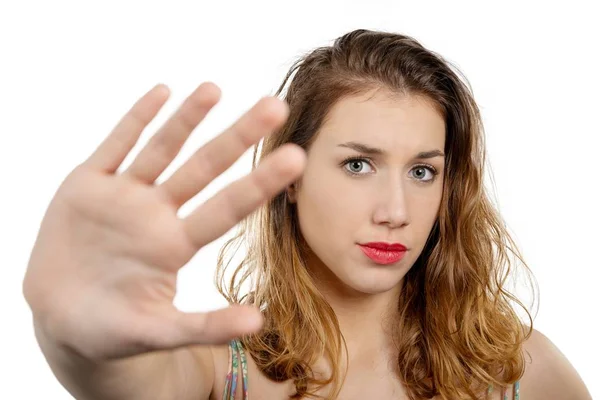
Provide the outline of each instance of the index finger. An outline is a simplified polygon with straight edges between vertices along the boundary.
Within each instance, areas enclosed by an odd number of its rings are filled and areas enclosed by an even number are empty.
[[[301,175],[306,165],[306,154],[300,146],[288,143],[282,146],[267,157],[253,172],[229,185],[201,205],[190,215],[183,220],[187,234],[194,248],[199,249],[224,234],[235,225],[261,205],[284,189]]]
[[[141,134],[147,125],[153,120],[167,100],[169,96],[169,90],[165,84],[158,84],[150,90],[136,102],[113,129],[111,132],[83,164],[110,173],[114,173],[119,167],[137,142]]]

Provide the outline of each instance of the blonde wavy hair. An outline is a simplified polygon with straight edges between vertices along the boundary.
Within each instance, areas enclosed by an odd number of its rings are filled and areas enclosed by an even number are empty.
[[[404,278],[398,306],[398,321],[392,334],[398,350],[399,379],[403,382],[411,399],[428,399],[436,395],[444,399],[477,399],[490,385],[507,386],[522,376],[525,366],[522,344],[533,333],[532,315],[519,299],[505,288],[512,268],[511,254],[519,261],[531,282],[533,277],[484,187],[484,166],[486,161],[483,126],[479,111],[470,89],[444,58],[425,48],[415,39],[401,34],[360,29],[337,38],[331,46],[319,47],[295,61],[276,93],[289,104],[289,119],[278,132],[266,138],[254,148],[253,167],[282,144],[293,142],[308,151],[331,107],[343,97],[363,94],[373,89],[384,88],[400,95],[420,95],[432,100],[446,120],[445,181],[440,212],[422,253]],[[274,381],[294,380],[297,392],[292,398],[317,397],[318,388],[331,384],[330,399],[339,395],[344,379],[339,363],[342,352],[347,350],[334,312],[314,283],[305,265],[307,247],[299,228],[295,205],[289,203],[285,192],[281,192],[239,224],[239,232],[220,249],[215,279],[218,290],[231,303],[253,304],[261,309],[265,319],[264,329],[258,333],[241,338],[244,347],[264,374]],[[247,252],[230,277],[226,279],[226,256],[233,246],[245,241]],[[333,366],[331,375],[325,379],[318,379],[310,368],[321,355]],[[522,308],[529,319],[528,325],[520,319],[511,302]],[[249,288],[242,294],[243,284]]]

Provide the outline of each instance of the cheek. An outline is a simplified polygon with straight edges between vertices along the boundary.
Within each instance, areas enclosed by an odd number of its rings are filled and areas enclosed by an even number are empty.
[[[306,215],[312,216],[324,229],[329,230],[339,228],[347,229],[352,227],[354,220],[359,220],[364,213],[369,197],[365,190],[364,186],[356,183],[334,171],[326,171],[312,176],[306,180],[307,185],[301,195],[300,201]]]
[[[298,208],[300,227],[305,238],[315,251],[327,249],[326,253],[335,253],[341,249],[345,248],[347,242],[357,230],[361,213],[360,196],[353,195],[339,178],[326,173],[319,175],[311,176],[304,180],[304,184],[298,198]]]
[[[430,193],[426,196],[416,197],[412,199],[412,203],[410,208],[411,212],[411,221],[416,234],[428,236],[438,216],[441,199],[441,193]]]
[[[298,207],[301,218],[306,225],[306,228],[313,230],[327,230],[331,229],[339,224],[341,211],[339,206],[346,200],[333,185],[317,185],[313,180],[310,186],[305,186],[298,200]]]

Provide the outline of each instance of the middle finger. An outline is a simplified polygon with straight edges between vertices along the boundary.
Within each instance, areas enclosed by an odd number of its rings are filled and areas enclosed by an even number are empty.
[[[194,196],[214,179],[232,165],[249,147],[257,142],[264,136],[281,126],[288,116],[288,107],[284,102],[274,97],[265,97],[258,102],[227,130],[210,141],[197,151],[168,179],[158,186],[174,205],[178,208]]]
[[[145,183],[152,184],[168,166],[178,154],[185,142],[192,132],[219,100],[220,96],[220,89],[213,83],[207,82],[200,85],[184,102],[181,106],[150,140],[148,144],[144,147],[129,167],[123,173]]]

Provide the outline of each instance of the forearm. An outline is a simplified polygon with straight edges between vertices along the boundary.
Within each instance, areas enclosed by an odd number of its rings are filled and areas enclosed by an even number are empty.
[[[35,333],[41,349],[51,369],[58,380],[72,396],[79,400],[109,400],[166,399],[179,398],[177,392],[168,392],[175,389],[172,379],[174,370],[178,364],[175,352],[155,352],[113,361],[95,362],[85,358],[73,351],[52,341],[36,326]]]

